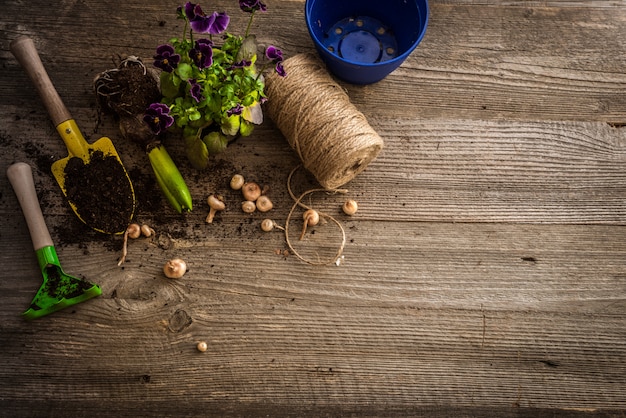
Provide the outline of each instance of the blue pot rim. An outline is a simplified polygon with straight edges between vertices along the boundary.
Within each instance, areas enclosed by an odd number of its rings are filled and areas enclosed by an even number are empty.
[[[387,66],[391,66],[399,62],[403,62],[416,48],[421,42],[426,33],[430,13],[428,0],[414,0],[416,4],[420,2],[424,3],[425,8],[424,21],[420,34],[411,47],[401,54],[389,60],[373,63],[363,63],[346,59],[337,55],[332,55],[335,59],[344,63],[361,67],[369,67],[373,68]],[[324,45],[316,35],[309,17],[311,4],[316,0],[306,0],[305,5],[305,19],[309,33],[317,48],[325,49]]]

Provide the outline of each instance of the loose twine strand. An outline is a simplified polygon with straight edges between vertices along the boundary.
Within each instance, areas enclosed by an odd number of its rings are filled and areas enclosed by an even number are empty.
[[[300,158],[305,168],[313,174],[322,187],[333,190],[353,179],[360,172],[376,157],[383,147],[383,140],[369,124],[365,116],[351,103],[347,94],[340,85],[336,83],[327,71],[323,63],[312,54],[298,54],[284,61],[287,77],[283,78],[275,74],[269,75],[266,80],[266,93],[269,99],[266,107],[269,116],[276,124]]]
[[[292,190],[291,185],[292,178],[294,174],[301,166],[300,164],[291,171],[288,177],[287,184],[288,191],[294,202],[287,217],[284,229],[286,242],[291,252],[300,260],[308,264],[318,266],[336,263],[342,255],[346,241],[346,237],[345,230],[339,221],[330,215],[316,210],[320,217],[327,218],[336,224],[341,231],[342,239],[341,243],[336,253],[331,260],[323,261],[313,261],[302,256],[296,251],[290,240],[289,233],[289,226],[295,210],[299,207],[306,209],[312,209],[311,207],[301,202],[307,196],[317,192],[336,193],[347,193],[347,189],[339,189],[331,190],[320,188],[307,190],[298,197],[296,197]]]

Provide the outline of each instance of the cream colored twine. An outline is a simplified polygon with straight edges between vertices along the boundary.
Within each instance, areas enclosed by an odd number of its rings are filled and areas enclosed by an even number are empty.
[[[306,209],[313,209],[309,206],[305,205],[302,201],[305,197],[316,192],[337,193],[347,193],[347,189],[336,189],[332,190],[324,189],[312,189],[304,192],[298,197],[296,197],[291,188],[291,181],[294,174],[301,166],[299,165],[293,169],[289,175],[287,182],[288,191],[294,202],[287,217],[284,229],[285,236],[287,244],[291,252],[299,259],[307,264],[319,266],[337,263],[342,255],[346,241],[346,237],[345,230],[339,221],[332,216],[316,210],[321,218],[325,218],[329,219],[337,225],[341,232],[342,238],[341,244],[332,259],[325,261],[313,261],[306,258],[301,255],[296,251],[291,242],[289,236],[289,225],[295,210],[299,207]]]
[[[359,173],[376,157],[383,147],[383,141],[370,125],[364,115],[351,103],[347,94],[332,78],[321,61],[314,54],[298,54],[284,61],[287,77],[283,78],[274,73],[267,77],[265,91],[268,97],[266,108],[269,116],[281,131],[300,158],[305,168],[313,174],[323,188],[333,190],[350,181]]]

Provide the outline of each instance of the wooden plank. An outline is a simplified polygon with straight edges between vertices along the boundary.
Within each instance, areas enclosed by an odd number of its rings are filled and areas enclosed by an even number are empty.
[[[621,296],[614,293],[624,275],[625,261],[618,256],[626,251],[623,241],[624,227],[496,224],[487,226],[474,224],[371,222],[358,220],[346,223],[348,243],[340,266],[314,267],[304,265],[292,255],[275,254],[287,247],[281,232],[266,234],[253,227],[237,236],[206,233],[192,241],[165,237],[154,240],[131,241],[127,263],[121,271],[116,265],[119,249],[98,250],[101,244],[94,242],[81,247],[73,245],[58,249],[66,269],[78,272],[103,283],[105,295],[121,299],[138,300],[141,309],[143,290],[157,284],[163,295],[151,298],[174,300],[180,298],[202,304],[202,297],[196,300],[194,292],[231,294],[288,301],[295,297],[319,304],[340,306],[370,304],[468,309],[482,305],[496,310],[527,309],[559,313],[568,312],[591,313],[599,311],[619,312]],[[331,224],[319,228],[304,241],[295,243],[295,248],[304,252],[308,248],[331,250],[339,242]],[[189,278],[179,283],[159,280],[162,261],[178,254],[189,262]],[[244,261],[256,267],[251,272],[245,271]],[[372,237],[371,230],[379,224],[377,237]],[[18,253],[23,250],[6,248],[7,252]],[[619,303],[611,309],[612,300]]]
[[[387,216],[391,219],[414,220],[439,220],[491,222],[507,222],[625,223],[626,217],[624,196],[626,145],[625,131],[600,123],[522,123],[507,121],[490,122],[467,120],[430,119],[426,120],[397,119],[393,121],[373,119],[371,124],[384,136],[386,147],[376,161],[350,186],[357,190],[367,190],[362,213],[374,217]]]
[[[267,263],[280,239],[274,236],[268,244],[250,236],[243,245],[217,246],[210,239],[196,244],[195,251],[186,247],[169,249],[167,254],[183,254],[192,267],[186,278],[177,283],[158,277],[157,250],[144,251],[145,242],[131,248],[131,260],[119,276],[111,256],[86,264],[72,247],[61,252],[69,266],[97,278],[104,288],[104,297],[30,325],[26,334],[21,319],[3,314],[3,375],[11,383],[4,394],[17,400],[39,385],[29,375],[47,375],[48,388],[42,399],[73,398],[73,382],[80,382],[81,394],[124,400],[123,392],[140,393],[145,401],[184,396],[189,403],[252,402],[290,404],[294,389],[298,394],[297,405],[337,406],[389,404],[409,408],[413,405],[475,406],[557,408],[618,408],[623,405],[624,341],[623,297],[614,295],[624,278],[625,262],[614,254],[624,254],[623,228],[499,225],[488,231],[479,225],[419,224],[403,235],[384,234],[373,242],[364,225],[353,229],[344,266],[303,270],[293,258]],[[242,256],[258,268],[249,274],[237,267]],[[202,355],[195,350],[197,340],[209,341],[210,351]],[[381,231],[393,230],[393,223],[380,226]],[[392,272],[382,266],[402,266]],[[211,270],[202,269],[209,258]],[[477,249],[474,242],[486,243]]]
[[[0,279],[0,409],[11,416],[84,415],[375,416],[621,416],[626,408],[626,294],[626,163],[626,56],[622,39],[626,23],[626,8],[617,1],[431,1],[431,22],[424,41],[399,70],[377,85],[344,87],[385,141],[385,150],[347,189],[361,207],[351,219],[339,211],[344,195],[314,194],[309,202],[339,220],[347,235],[340,265],[309,266],[289,252],[282,232],[262,233],[258,226],[264,214],[245,216],[238,210],[239,196],[227,188],[228,179],[236,171],[270,186],[275,209],[268,215],[283,225],[293,202],[286,188],[287,175],[300,162],[270,120],[215,159],[209,171],[199,172],[188,167],[181,142],[170,136],[166,145],[191,185],[196,210],[183,218],[172,211],[158,193],[142,150],[121,141],[113,119],[105,117],[100,124],[90,81],[120,53],[150,57],[155,47],[183,29],[167,1],[116,4],[114,14],[110,2],[62,2],[54,5],[36,0],[30,3],[10,2],[0,25],[0,174],[15,160],[31,163],[42,207],[65,270],[102,285],[103,296],[37,321],[25,322],[19,317],[42,282],[26,227],[8,182],[0,175],[0,258],[10,268]],[[45,166],[67,152],[24,75],[8,51],[8,42],[19,34],[34,36],[54,83],[89,140],[112,136],[136,185],[140,204],[137,220],[154,226],[158,237],[131,241],[127,262],[118,268],[122,238],[99,235],[78,224]],[[278,44],[289,55],[314,51],[303,20],[304,0],[274,1],[253,26],[261,45]],[[313,229],[302,242],[297,239],[299,222],[291,221],[293,248],[311,260],[332,258],[341,242],[340,230],[331,221]],[[167,281],[160,272],[164,261],[182,256],[191,268],[181,281]],[[223,191],[228,205],[212,225],[205,224],[207,194]],[[234,2],[219,1],[211,6],[233,12],[233,27],[246,25]],[[298,170],[293,186],[297,193],[316,186],[311,177]],[[200,339],[210,343],[206,354],[195,350]]]
[[[451,5],[470,5],[482,7],[503,7],[501,6],[524,8],[533,8],[554,7],[565,8],[567,7],[596,9],[601,8],[618,8],[624,5],[620,0],[595,0],[591,2],[586,0],[431,0],[428,5],[440,5],[444,4]]]
[[[422,42],[402,66],[383,81],[371,86],[350,88],[351,97],[365,109],[368,115],[381,115],[419,118],[446,117],[450,116],[477,119],[556,120],[601,121],[622,124],[626,119],[626,78],[623,71],[626,64],[622,51],[621,34],[625,32],[626,20],[617,17],[613,8],[588,8],[583,8],[539,7],[530,8],[505,6],[479,7],[469,4],[433,4],[427,32]]]
[[[367,170],[346,186],[349,195],[361,202],[360,218],[411,221],[578,223],[624,224],[626,220],[626,130],[601,123],[495,122],[467,120],[432,119],[425,121],[371,118],[370,123],[384,137],[385,149]],[[191,224],[202,224],[208,209],[204,198],[215,191],[225,194],[228,208],[221,216],[234,220],[241,216],[237,194],[228,189],[228,181],[233,174],[241,172],[271,187],[272,196],[278,203],[274,212],[278,220],[284,220],[292,204],[287,188],[288,173],[300,163],[280,133],[269,122],[249,138],[241,140],[216,159],[211,177],[197,172],[186,165],[184,153],[177,142],[167,142],[172,156],[180,162],[199,210],[186,217]],[[25,145],[12,140],[9,145],[26,148],[21,151],[6,151],[16,159],[25,159],[34,166],[53,149],[60,159],[65,149],[61,141],[54,142],[54,137],[39,134]],[[161,219],[163,223],[177,218],[162,201],[158,206],[146,205],[147,199],[160,199],[157,186],[153,183],[138,189],[140,197],[140,219]],[[120,144],[120,152],[129,162],[129,168],[139,185],[150,181],[150,171],[144,156],[134,144]],[[48,198],[42,195],[50,215],[67,213],[50,176],[40,171],[37,175]],[[318,194],[312,198],[330,213],[338,214],[342,199]],[[294,192],[299,194],[316,184],[306,182],[305,176],[297,175],[294,179]],[[114,124],[110,124],[93,136],[116,135]],[[43,150],[34,146],[39,139],[50,144]],[[31,122],[24,120],[14,123],[15,127],[27,126]],[[139,159],[127,159],[134,153]]]
[[[626,123],[626,77],[623,71],[626,61],[621,40],[626,24],[614,7],[604,7],[607,3],[588,3],[581,11],[580,7],[561,7],[557,4],[524,7],[526,2],[485,7],[468,4],[448,4],[432,1],[429,27],[424,40],[403,65],[383,82],[364,87],[345,85],[354,101],[366,114],[425,118],[458,116],[475,119],[497,119],[602,121],[618,124]],[[6,31],[8,37],[20,30],[36,37],[48,68],[60,91],[71,91],[79,74],[83,89],[83,95],[67,98],[71,107],[85,102],[86,92],[93,77],[99,72],[112,66],[112,59],[119,55],[136,54],[149,60],[156,45],[167,41],[181,24],[168,13],[169,6],[155,4],[151,15],[131,4],[120,6],[119,16],[138,16],[132,23],[123,18],[111,19],[108,5],[93,5],[88,8],[75,7],[55,12],[61,19],[72,19],[72,24],[86,35],[61,45],[53,42],[58,26],[47,19],[28,19],[19,15]],[[307,32],[301,2],[287,1],[272,5],[271,13],[264,14],[255,22],[261,45],[276,44],[284,48],[287,55],[313,51],[313,45]],[[233,28],[245,26],[245,18],[233,12]],[[20,74],[6,52],[1,58],[9,60],[9,71]],[[125,33],[123,37],[112,36],[116,29]],[[109,42],[102,42],[103,37],[112,38]],[[93,27],[101,27],[102,32],[94,31]],[[67,53],[79,49],[81,54]],[[235,6],[224,6],[229,11]]]

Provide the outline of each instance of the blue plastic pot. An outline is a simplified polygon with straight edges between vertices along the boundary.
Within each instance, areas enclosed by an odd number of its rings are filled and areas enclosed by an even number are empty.
[[[308,29],[318,52],[331,72],[345,81],[356,84],[370,84],[381,80],[398,67],[418,45],[424,36],[428,21],[429,12],[427,0],[306,0],[305,15]]]

